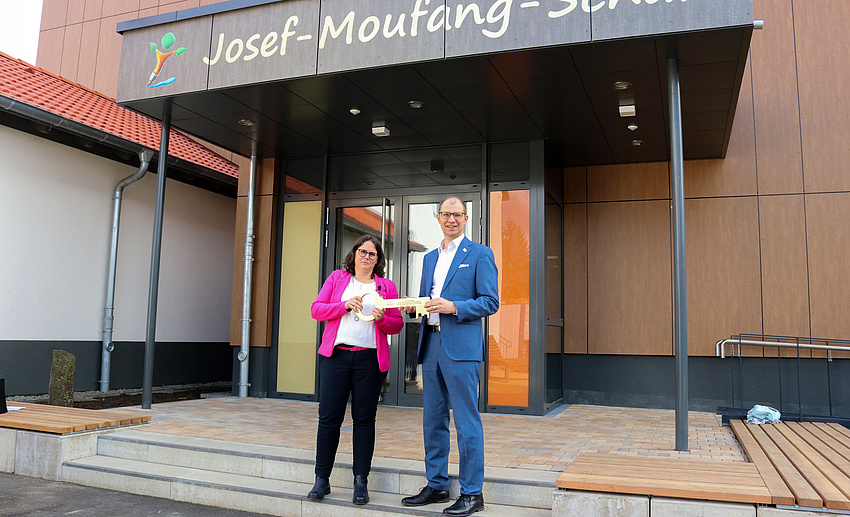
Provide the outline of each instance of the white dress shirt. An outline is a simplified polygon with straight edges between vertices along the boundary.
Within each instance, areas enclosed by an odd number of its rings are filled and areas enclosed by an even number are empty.
[[[465,236],[463,234],[451,241],[444,248],[445,238],[440,244],[438,251],[438,257],[435,268],[432,288],[430,293],[432,298],[441,297],[442,290],[450,267],[456,254],[458,247]],[[439,325],[439,321],[440,314],[435,312],[428,315],[428,325]]]

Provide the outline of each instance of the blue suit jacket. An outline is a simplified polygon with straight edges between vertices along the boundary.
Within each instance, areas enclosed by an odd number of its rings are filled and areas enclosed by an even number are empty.
[[[461,361],[482,361],[484,356],[483,318],[493,314],[499,309],[498,284],[498,275],[493,252],[489,247],[474,242],[465,237],[459,245],[443,286],[441,297],[455,303],[458,315],[440,314],[441,340],[447,354],[451,359]],[[419,296],[430,296],[437,259],[439,253],[436,249],[425,255]],[[428,317],[423,317],[419,335],[418,362],[422,363],[423,353],[422,345]]]

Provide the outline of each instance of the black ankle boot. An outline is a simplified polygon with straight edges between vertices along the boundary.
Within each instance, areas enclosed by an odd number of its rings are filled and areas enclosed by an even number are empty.
[[[308,494],[307,497],[308,500],[319,501],[323,500],[324,496],[330,494],[331,490],[328,478],[316,477],[315,483],[313,487]]]
[[[367,475],[356,475],[354,478],[354,482],[353,503],[357,505],[366,505],[370,500],[367,487]]]

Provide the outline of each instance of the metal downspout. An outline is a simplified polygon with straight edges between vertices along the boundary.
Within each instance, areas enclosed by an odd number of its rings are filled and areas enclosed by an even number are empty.
[[[113,198],[113,211],[110,252],[107,279],[106,303],[104,313],[102,336],[102,355],[100,383],[100,391],[105,392],[109,391],[111,361],[111,352],[115,346],[112,341],[114,314],[114,301],[118,246],[119,228],[122,195],[124,188],[141,179],[146,173],[153,155],[153,150],[145,149],[139,153],[141,163],[139,168],[135,173],[120,180],[115,187]]]
[[[240,363],[239,387],[238,394],[239,398],[247,398],[250,384],[248,381],[249,365],[252,280],[252,272],[254,237],[255,188],[257,167],[257,154],[252,154],[250,164],[248,183],[246,229],[243,264],[244,268],[243,279],[243,290],[240,350],[237,357]]]
[[[678,54],[673,41],[668,52],[667,65],[670,123],[671,175],[671,189],[673,218],[673,260],[674,336],[676,373],[675,422],[675,447],[677,451],[688,451],[688,353],[687,330],[687,301],[685,223],[682,125]]]
[[[155,338],[158,295],[158,290],[162,237],[163,216],[165,197],[166,175],[171,124],[171,105],[168,101],[163,108],[160,148],[157,171],[157,185],[151,255],[151,263],[144,357],[142,403],[142,409],[151,409],[153,377]]]

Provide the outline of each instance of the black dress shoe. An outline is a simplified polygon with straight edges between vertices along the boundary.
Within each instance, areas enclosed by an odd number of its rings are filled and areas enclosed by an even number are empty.
[[[328,478],[317,477],[314,485],[307,495],[307,499],[314,501],[319,501],[323,500],[324,496],[330,494],[331,490]]]
[[[468,516],[484,508],[484,502],[483,495],[464,495],[462,494],[453,505],[443,510],[443,514],[458,517]]]
[[[366,505],[370,500],[367,487],[367,476],[363,475],[356,475],[354,479],[354,489],[352,502],[356,505]]]
[[[417,495],[403,498],[401,502],[406,506],[421,506],[433,503],[443,503],[449,501],[449,492],[446,490],[438,490],[426,485]]]

